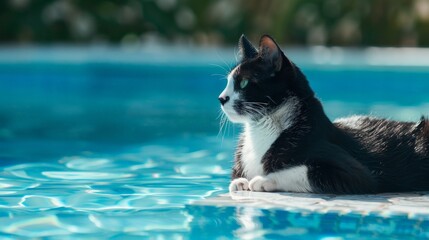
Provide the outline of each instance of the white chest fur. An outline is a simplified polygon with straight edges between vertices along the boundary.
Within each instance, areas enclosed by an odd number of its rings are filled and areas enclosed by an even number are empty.
[[[246,125],[244,135],[244,142],[241,157],[244,169],[247,179],[251,179],[256,176],[260,176],[264,175],[263,172],[262,158],[271,146],[273,142],[277,139],[280,133],[271,133],[263,128],[253,127],[249,125]]]
[[[262,161],[261,163],[263,157],[283,131],[291,126],[295,118],[298,101],[294,98],[291,98],[284,104],[271,114],[264,117],[256,123],[246,123],[244,131],[244,139],[241,157],[244,173],[249,180],[257,176],[264,176]]]

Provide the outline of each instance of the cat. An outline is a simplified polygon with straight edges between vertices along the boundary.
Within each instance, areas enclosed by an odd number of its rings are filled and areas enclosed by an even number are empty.
[[[237,66],[227,75],[227,85],[219,97],[221,108],[230,121],[244,125],[236,150],[229,191],[264,191],[268,192],[279,191],[333,194],[366,194],[386,192],[420,191],[429,190],[429,121],[424,117],[418,122],[399,122],[367,116],[356,116],[330,121],[324,112],[321,102],[317,99],[305,76],[297,66],[287,58],[272,37],[265,35],[261,37],[257,50],[243,34],[239,40],[239,53],[241,58]]]

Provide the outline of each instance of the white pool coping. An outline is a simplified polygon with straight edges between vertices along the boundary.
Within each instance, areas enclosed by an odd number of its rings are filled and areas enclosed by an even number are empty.
[[[278,192],[280,193],[254,192],[245,191],[241,192],[235,192],[231,194],[225,194],[193,203],[199,205],[206,205],[222,207],[230,206],[239,207],[251,207],[265,209],[277,209],[294,212],[323,213],[337,213],[341,215],[349,214],[370,215],[375,215],[387,217],[394,216],[407,216],[411,219],[429,219],[429,192],[401,193],[387,193],[371,195],[332,195],[316,194],[294,193]]]

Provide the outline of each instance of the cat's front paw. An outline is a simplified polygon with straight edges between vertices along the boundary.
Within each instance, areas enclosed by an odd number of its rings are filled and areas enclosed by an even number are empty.
[[[259,176],[255,176],[249,183],[249,187],[251,191],[260,192],[271,192],[276,190],[276,182],[266,177]]]
[[[229,192],[242,191],[248,191],[249,189],[249,181],[245,178],[236,178],[230,183],[229,188]]]

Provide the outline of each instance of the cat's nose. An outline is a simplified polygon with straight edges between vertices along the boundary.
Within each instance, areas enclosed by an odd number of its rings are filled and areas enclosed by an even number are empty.
[[[220,100],[221,105],[223,105],[227,102],[228,102],[230,98],[228,97],[230,96],[226,96],[224,97],[219,97],[219,102]]]

